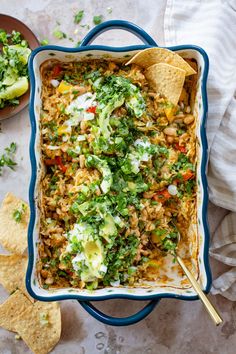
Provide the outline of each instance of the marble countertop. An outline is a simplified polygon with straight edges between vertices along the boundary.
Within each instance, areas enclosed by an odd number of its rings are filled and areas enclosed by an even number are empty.
[[[220,311],[224,319],[224,325],[216,329],[199,301],[189,302],[170,299],[162,300],[153,312],[143,321],[127,328],[111,327],[100,323],[87,314],[76,301],[67,301],[62,303],[62,336],[60,342],[52,353],[59,354],[160,354],[211,354],[234,354],[236,341],[236,304],[229,301],[219,296],[210,298]],[[81,24],[92,24],[92,16],[102,14],[105,20],[112,19],[124,19],[129,20],[143,27],[156,39],[159,44],[164,44],[163,27],[163,17],[165,6],[165,1],[145,0],[118,0],[82,0],[78,1],[70,0],[0,0],[0,13],[8,14],[18,18],[28,25],[41,40],[47,38],[50,43],[74,46],[77,41],[81,40],[87,31],[85,27],[76,26],[73,22],[73,16],[77,10],[85,9],[85,18]],[[27,200],[30,171],[28,148],[30,129],[28,110],[26,109],[18,115],[1,123],[0,144],[0,153],[12,140],[18,143],[16,172],[6,170],[0,180],[0,200],[2,200],[6,192],[10,191]],[[97,303],[97,307],[107,313],[116,316],[126,316],[140,309],[143,303],[124,300],[114,300],[101,303]],[[23,342],[15,339],[15,335],[0,328],[0,354],[26,354],[31,353]],[[113,31],[112,36],[108,33],[98,38],[95,43],[105,43],[113,45],[134,43],[134,36],[125,33],[121,36],[119,31]],[[212,233],[224,215],[225,211],[210,204],[209,209],[210,228]],[[76,42],[65,39],[60,41],[52,37],[52,31],[58,27]],[[212,265],[213,275],[218,274],[222,271],[215,261]],[[0,286],[0,303],[8,296]],[[56,21],[60,22],[59,26]]]

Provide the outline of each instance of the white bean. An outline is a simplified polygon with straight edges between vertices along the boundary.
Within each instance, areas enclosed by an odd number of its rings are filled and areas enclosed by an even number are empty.
[[[188,116],[187,114],[185,118],[184,119],[184,123],[188,125],[189,124],[191,124],[194,120],[194,116],[190,114]]]
[[[177,129],[173,127],[169,127],[165,128],[163,132],[167,135],[172,136],[177,136]]]

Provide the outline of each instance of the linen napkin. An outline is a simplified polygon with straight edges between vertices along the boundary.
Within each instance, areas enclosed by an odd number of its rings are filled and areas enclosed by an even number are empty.
[[[182,44],[195,44],[204,48],[209,56],[210,66],[208,81],[208,91],[209,109],[207,125],[207,131],[209,150],[209,163],[208,176],[210,200],[216,205],[232,211],[225,217],[213,236],[210,253],[212,257],[232,268],[213,281],[212,293],[216,294],[220,293],[231,300],[236,300],[236,212],[236,167],[236,35],[236,0],[211,0],[207,1],[195,0],[167,0],[164,22],[164,29],[165,41],[167,46]]]

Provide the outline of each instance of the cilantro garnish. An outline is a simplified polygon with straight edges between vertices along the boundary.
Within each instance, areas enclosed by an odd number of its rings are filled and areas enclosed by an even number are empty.
[[[42,40],[41,40],[40,44],[43,46],[50,44],[49,43],[48,39],[44,39]]]
[[[5,148],[5,152],[0,158],[0,175],[1,175],[3,167],[5,166],[13,170],[14,170],[14,168],[17,164],[13,159],[13,157],[16,151],[17,145],[16,147],[16,143],[12,142],[9,147]]]
[[[56,29],[53,31],[53,35],[58,39],[63,39],[67,37],[67,35],[65,33],[58,29]]]
[[[103,19],[103,16],[102,15],[98,15],[93,17],[93,23],[96,25],[100,25],[98,24],[102,23]]]
[[[13,211],[13,215],[12,215],[14,219],[17,223],[20,223],[22,221],[22,217],[23,215],[26,211],[26,206],[23,202],[20,208],[16,209]]]
[[[75,14],[74,19],[74,23],[79,24],[81,21],[84,15],[84,10],[81,10]]]

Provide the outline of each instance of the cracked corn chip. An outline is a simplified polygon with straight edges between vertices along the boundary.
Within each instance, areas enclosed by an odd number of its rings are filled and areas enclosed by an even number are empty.
[[[29,208],[27,204],[20,199],[16,197],[13,194],[9,193],[5,196],[0,209],[0,244],[7,250],[15,254],[23,254],[27,246],[27,233],[29,218]]]
[[[128,65],[133,63],[145,68],[147,68],[155,64],[161,63],[165,63],[173,66],[183,70],[185,71],[185,76],[196,74],[196,71],[178,54],[177,53],[167,49],[163,48],[149,48],[139,52],[125,64]]]
[[[27,258],[26,256],[14,255],[10,255],[0,254],[0,284],[10,293],[16,290],[16,289],[20,289],[24,292],[26,293],[25,284],[25,276],[27,265]]]
[[[10,331],[17,332],[15,326],[16,322],[18,321],[19,317],[25,310],[29,308],[33,308],[33,304],[32,303],[21,291],[18,290],[10,296],[4,303],[0,305],[0,326]]]
[[[33,353],[38,354],[46,354],[50,352],[58,342],[60,340],[61,330],[61,316],[60,307],[58,303],[40,302],[36,302],[34,305],[26,309],[18,318],[16,325],[16,331],[32,351]]]
[[[155,64],[147,68],[144,73],[146,78],[149,82],[150,86],[152,87],[154,91],[163,95],[169,100],[172,104],[177,105],[179,98],[181,94],[185,79],[185,74],[184,70],[178,68],[168,64],[164,63],[158,63],[160,64]]]

